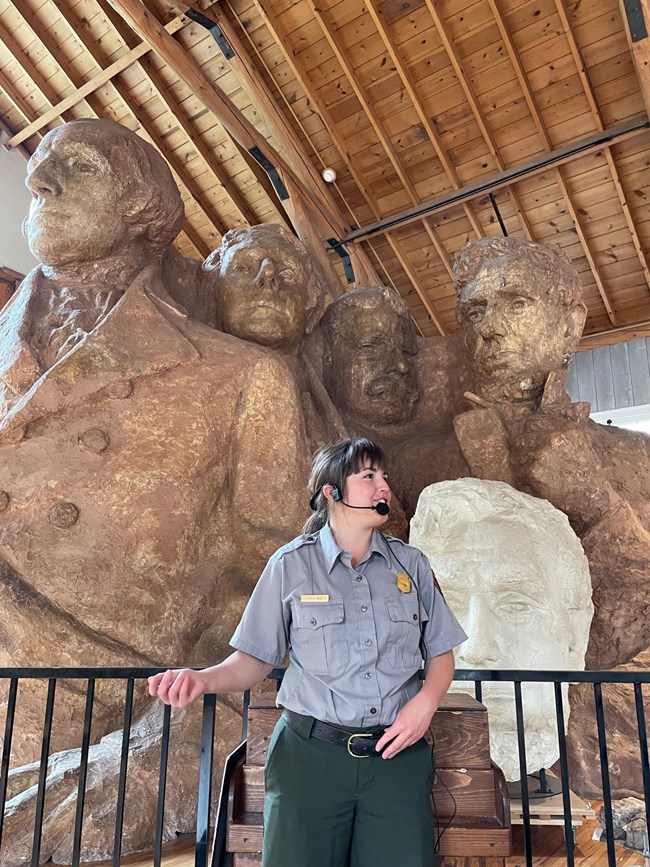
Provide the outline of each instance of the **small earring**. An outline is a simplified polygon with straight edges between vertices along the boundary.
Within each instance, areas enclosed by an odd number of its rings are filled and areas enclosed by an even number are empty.
[[[562,365],[563,367],[567,367],[571,361],[573,356],[572,357],[572,353],[564,353],[562,357]]]

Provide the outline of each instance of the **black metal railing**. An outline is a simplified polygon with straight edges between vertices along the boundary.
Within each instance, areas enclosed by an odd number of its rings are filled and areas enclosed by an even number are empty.
[[[84,813],[89,756],[92,743],[93,716],[97,681],[124,681],[121,746],[112,858],[113,867],[118,867],[122,856],[130,742],[136,683],[165,669],[158,668],[0,668],[0,686],[6,695],[3,750],[0,768],[0,864],[6,863],[3,858],[3,828],[12,758],[12,744],[16,736],[16,710],[20,702],[20,685],[23,680],[47,681],[30,866],[39,867],[41,856],[41,840],[45,816],[47,777],[58,683],[65,680],[85,684],[85,701],[80,749],[77,797],[72,846],[72,864],[77,867],[82,857]],[[479,670],[456,670],[455,681],[473,682],[476,699],[482,700],[483,684],[489,682],[512,683],[517,726],[518,756],[522,782],[527,779],[526,738],[521,685],[528,683],[553,684],[562,792],[566,864],[573,867],[575,845],[571,812],[569,766],[565,736],[563,684],[589,683],[593,685],[594,711],[598,738],[608,866],[615,867],[616,863],[607,741],[608,734],[602,687],[606,684],[627,684],[633,687],[635,712],[646,819],[650,828],[650,767],[648,757],[648,740],[643,701],[643,685],[650,683],[650,672],[485,671]],[[226,867],[231,861],[226,849],[226,810],[223,796],[215,815],[213,809],[212,785],[214,766],[213,744],[218,716],[216,695],[206,695],[203,700],[202,723],[197,749],[198,767],[196,798],[195,867],[207,867],[212,824],[212,867]],[[151,846],[154,867],[162,863],[171,721],[170,707],[163,711],[154,833]],[[533,864],[530,803],[526,785],[521,785],[524,848],[527,867]],[[226,792],[229,775],[246,748],[243,742],[225,762],[222,793]],[[246,712],[249,696],[244,693],[242,741],[246,738]],[[275,670],[270,677],[281,678],[282,670]]]

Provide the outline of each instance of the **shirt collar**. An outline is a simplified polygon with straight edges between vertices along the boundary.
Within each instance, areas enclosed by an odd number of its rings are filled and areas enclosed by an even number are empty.
[[[319,536],[320,542],[323,552],[328,573],[330,574],[337,560],[343,552],[337,543],[333,535],[329,523],[326,523],[320,531]],[[389,567],[392,565],[387,548],[387,542],[382,538],[380,538],[381,534],[377,530],[373,530],[371,541],[368,552],[364,562],[370,559],[370,556],[374,553],[381,555],[387,563]]]

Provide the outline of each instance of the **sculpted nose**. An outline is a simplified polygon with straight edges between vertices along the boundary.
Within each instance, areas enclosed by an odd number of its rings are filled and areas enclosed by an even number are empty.
[[[401,350],[394,348],[391,352],[388,361],[388,368],[391,372],[395,372],[404,375],[409,371],[409,362]]]
[[[30,171],[25,181],[26,185],[32,194],[37,197],[58,196],[61,192],[61,186],[54,172],[41,163]]]
[[[273,260],[269,258],[265,258],[262,262],[255,280],[255,285],[262,290],[266,289],[277,290],[278,286],[277,272]]]
[[[506,332],[506,328],[504,316],[497,309],[488,307],[478,326],[479,335],[488,339],[500,336],[505,336]]]

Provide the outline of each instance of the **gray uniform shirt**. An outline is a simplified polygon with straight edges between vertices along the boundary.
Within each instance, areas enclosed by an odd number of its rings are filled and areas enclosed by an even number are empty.
[[[298,537],[272,555],[260,578],[231,641],[231,646],[272,665],[280,666],[290,650],[290,664],[278,695],[278,705],[332,724],[363,727],[392,724],[400,708],[420,690],[421,643],[428,660],[462,643],[467,637],[434,584],[431,567],[424,553],[396,539],[374,531],[367,556],[352,568],[350,553],[340,550],[328,524],[319,533]]]

